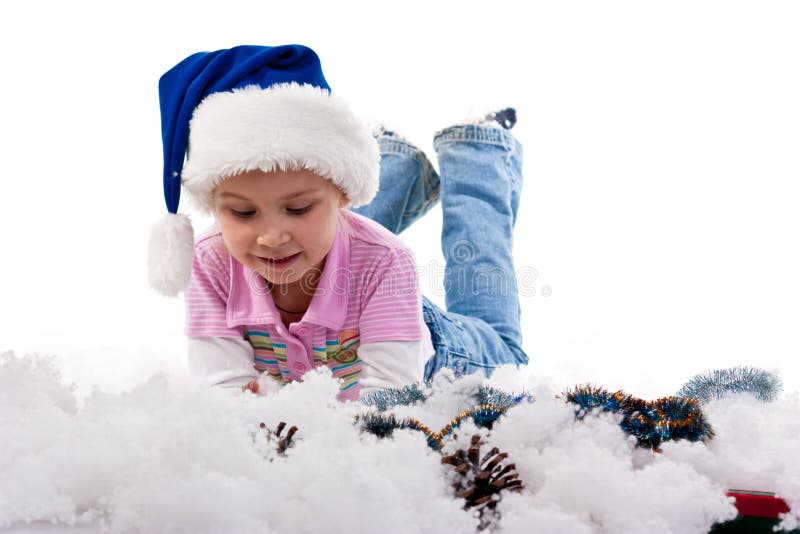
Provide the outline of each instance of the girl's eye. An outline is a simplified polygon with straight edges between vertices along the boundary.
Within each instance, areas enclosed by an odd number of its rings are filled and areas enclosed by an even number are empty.
[[[242,211],[231,209],[232,214],[236,216],[237,217],[245,219],[251,217],[255,214],[255,210]]]
[[[292,215],[301,215],[307,212],[312,208],[313,204],[308,204],[310,205],[300,208],[287,208],[287,212]]]

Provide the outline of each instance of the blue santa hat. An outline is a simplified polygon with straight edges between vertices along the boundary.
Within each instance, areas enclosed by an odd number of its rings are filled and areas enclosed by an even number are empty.
[[[257,169],[269,172],[278,169],[309,169],[336,184],[345,194],[353,206],[366,205],[378,190],[379,156],[377,144],[368,127],[355,117],[345,102],[332,94],[323,74],[318,56],[310,48],[299,45],[279,46],[241,46],[213,52],[202,52],[191,55],[164,74],[159,81],[164,164],[163,185],[168,214],[151,229],[149,257],[150,284],[164,295],[175,296],[189,285],[194,247],[194,234],[188,217],[177,213],[182,186],[193,206],[209,214],[213,208],[212,190],[223,180],[237,174]]]

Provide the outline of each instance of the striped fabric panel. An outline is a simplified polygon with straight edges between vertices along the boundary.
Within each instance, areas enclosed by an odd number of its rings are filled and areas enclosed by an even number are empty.
[[[313,355],[313,360],[314,367],[319,367],[327,364],[328,359],[326,347],[312,347]]]
[[[284,380],[290,380],[290,378],[286,375],[290,375],[291,373],[287,363],[286,350],[286,344],[284,343],[273,342],[273,352],[276,360],[277,360],[280,370],[280,371],[284,378]]]
[[[334,378],[341,379],[340,391],[350,390],[356,386],[362,370],[362,362],[357,355],[357,349],[360,343],[359,333],[355,330],[344,330],[338,334],[337,339],[326,341],[326,345],[328,364]]]
[[[328,340],[325,347],[313,347],[315,368],[324,365],[328,365],[334,377],[342,380],[340,391],[349,390],[356,386],[362,369],[362,362],[357,356],[357,348],[359,344],[359,337],[357,331],[351,330],[345,330],[339,334],[338,339]],[[248,330],[247,339],[254,349],[256,370],[268,372],[270,376],[284,382],[291,381],[290,374],[286,360],[286,344],[273,342],[269,332],[258,330]]]
[[[334,377],[338,379],[342,379],[342,383],[340,387],[340,391],[346,391],[358,385],[358,380],[362,370],[362,361],[359,359],[351,363],[335,366],[331,366],[331,370]]]
[[[346,330],[339,334],[338,341],[342,348],[355,350],[359,344],[360,340],[358,332],[354,330]]]
[[[276,355],[270,334],[268,332],[256,330],[248,330],[246,336],[254,351],[254,365],[256,369],[262,372],[266,371],[272,377],[282,381],[282,376],[280,363]],[[284,363],[285,361],[285,351],[284,353]]]

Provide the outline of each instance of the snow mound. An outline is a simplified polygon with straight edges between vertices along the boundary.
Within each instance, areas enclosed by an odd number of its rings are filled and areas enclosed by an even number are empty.
[[[361,432],[354,416],[367,410],[358,403],[337,403],[338,386],[327,370],[312,373],[301,383],[291,383],[274,396],[264,397],[198,388],[162,374],[123,394],[94,392],[80,404],[49,361],[6,353],[0,359],[0,532],[31,523],[62,529],[94,527],[114,532],[172,533],[177,532],[471,532],[479,522],[451,492],[448,469],[420,432],[402,429],[383,439]],[[466,421],[444,445],[445,453],[464,446],[475,432],[508,453],[526,487],[521,493],[503,495],[497,532],[706,533],[714,523],[732,519],[736,512],[724,490],[731,487],[778,491],[793,508],[783,525],[793,529],[800,509],[800,468],[792,461],[800,400],[794,395],[767,405],[741,396],[711,402],[707,414],[718,435],[707,445],[685,442],[665,443],[661,455],[640,448],[618,428],[618,419],[608,413],[576,421],[573,408],[554,397],[558,390],[520,370],[501,369],[490,385],[530,393],[538,400],[514,407],[488,431]],[[412,416],[437,429],[465,408],[463,393],[482,379],[478,377],[444,378],[433,384],[433,395],[422,405],[397,408],[398,416]],[[273,430],[281,420],[298,427],[293,446],[281,455],[259,424]]]

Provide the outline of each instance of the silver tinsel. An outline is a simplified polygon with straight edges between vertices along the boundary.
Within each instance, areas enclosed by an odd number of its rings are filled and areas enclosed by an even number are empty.
[[[713,370],[697,375],[687,382],[675,395],[682,397],[690,397],[702,403],[721,398],[730,393],[749,393],[761,401],[770,402],[776,399],[782,391],[782,385],[779,377],[773,373],[754,367],[733,367],[733,368]]]

